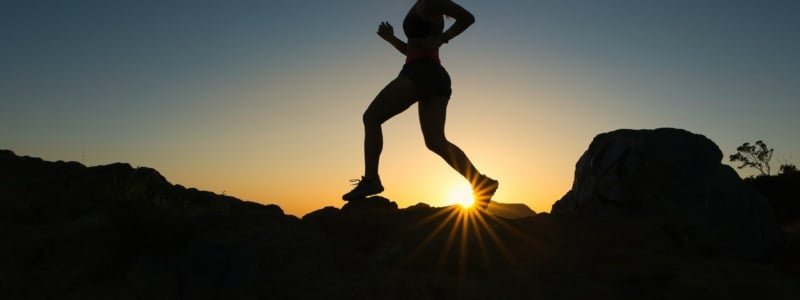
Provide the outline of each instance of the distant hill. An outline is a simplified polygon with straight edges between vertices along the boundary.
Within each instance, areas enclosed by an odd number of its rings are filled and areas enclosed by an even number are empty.
[[[525,218],[526,217],[534,216],[537,213],[531,209],[527,205],[520,203],[504,203],[500,202],[492,201],[487,209],[489,213],[493,214],[500,217],[511,219]]]
[[[800,239],[797,233],[786,232],[784,240],[770,255],[756,259],[737,259],[694,248],[655,219],[639,216],[606,218],[579,211],[557,214],[536,214],[520,205],[495,205],[525,218],[508,218],[451,207],[439,208],[421,204],[401,209],[392,201],[378,196],[348,203],[341,208],[325,207],[299,218],[284,214],[279,206],[260,204],[172,184],[152,168],[135,168],[123,163],[88,168],[76,162],[49,162],[0,150],[0,299],[363,299],[524,299],[681,299],[685,298],[768,299],[791,299],[800,293]]]

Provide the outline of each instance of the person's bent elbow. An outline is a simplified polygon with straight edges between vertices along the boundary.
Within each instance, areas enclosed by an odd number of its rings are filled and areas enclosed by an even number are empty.
[[[465,23],[465,25],[470,25],[474,23],[475,23],[475,17],[471,13],[467,13],[464,17],[458,20],[459,21]]]

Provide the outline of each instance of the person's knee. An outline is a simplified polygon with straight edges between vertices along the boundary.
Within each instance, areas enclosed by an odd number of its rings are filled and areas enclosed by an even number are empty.
[[[374,126],[380,126],[382,122],[377,118],[375,117],[373,113],[370,113],[370,111],[366,111],[362,116],[362,120],[363,124],[367,127]]]
[[[428,149],[442,156],[448,154],[449,142],[443,137],[425,137],[425,144]]]

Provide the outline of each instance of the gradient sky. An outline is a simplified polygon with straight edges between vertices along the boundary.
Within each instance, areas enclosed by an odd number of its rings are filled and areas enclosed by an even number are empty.
[[[0,8],[0,148],[50,160],[75,160],[91,166],[121,161],[158,169],[170,182],[264,203],[273,203],[298,216],[325,206],[342,206],[341,195],[351,188],[347,179],[362,176],[362,112],[375,95],[400,70],[404,58],[375,34],[380,21],[389,21],[404,40],[400,24],[413,0],[125,1],[70,1],[4,0]],[[727,158],[740,144],[761,139],[776,150],[772,164],[800,163],[800,1],[676,0],[607,0],[601,1],[463,0],[457,2],[475,14],[477,23],[441,49],[443,63],[452,76],[454,93],[449,108],[447,131],[450,139],[464,149],[481,171],[502,181],[495,201],[525,203],[537,211],[545,211],[571,187],[575,163],[596,134],[622,128],[677,127],[705,135],[717,143]],[[385,144],[381,169],[387,197],[404,207],[420,202],[446,206],[448,192],[464,180],[424,146],[417,122],[416,106],[384,125]]]

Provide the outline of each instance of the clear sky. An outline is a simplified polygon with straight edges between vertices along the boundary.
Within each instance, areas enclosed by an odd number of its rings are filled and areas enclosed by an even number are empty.
[[[122,162],[158,169],[171,182],[258,202],[279,204],[287,213],[299,215],[327,206],[342,206],[341,195],[351,188],[348,179],[362,176],[362,112],[378,91],[399,72],[404,58],[375,34],[380,21],[389,21],[402,40],[401,20],[414,0],[105,1],[5,0],[0,3],[0,148],[50,160],[72,160],[94,165]],[[708,136],[719,145],[726,157],[740,144],[761,139],[776,150],[772,164],[800,163],[800,1],[678,0],[549,0],[457,0],[477,17],[475,24],[440,50],[454,84],[447,125],[447,137],[464,149],[481,171],[502,181],[495,201],[525,203],[537,211],[545,211],[571,187],[575,163],[596,134],[622,128],[678,127]],[[416,106],[384,125],[385,144],[381,168],[386,196],[404,207],[421,202],[446,206],[448,192],[464,180],[425,147],[417,124]]]

